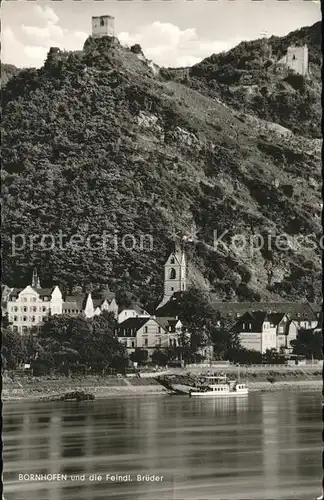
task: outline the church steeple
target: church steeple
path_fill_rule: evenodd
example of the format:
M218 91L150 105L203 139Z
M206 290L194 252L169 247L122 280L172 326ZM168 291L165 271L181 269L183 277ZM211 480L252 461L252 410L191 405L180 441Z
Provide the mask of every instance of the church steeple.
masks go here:
M174 294L174 293L182 291L186 291L187 287L187 271L186 260L184 251L178 243L174 243L174 248L167 260L164 266L164 295L162 301L157 308L159 308L166 304Z
M32 285L31 283L32 288L41 288L40 281L40 280L38 276L37 269L35 268L34 267L32 279Z

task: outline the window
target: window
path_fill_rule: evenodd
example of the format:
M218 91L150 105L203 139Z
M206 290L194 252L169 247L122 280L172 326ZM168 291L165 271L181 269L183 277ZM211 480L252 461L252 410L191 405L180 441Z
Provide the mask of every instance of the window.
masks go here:
M131 347L134 348L135 347L135 343L133 340L131 343Z
M25 322L27 321L27 317L25 315L23 318L24 323Z
M23 302L27 302L27 298L23 298Z
M148 333L148 328L146 325L144 328L144 333Z
M33 302L36 302L36 297L34 297L33 300Z
M174 287L171 287L171 291L174 291Z
M43 299L44 301L48 301L48 297L46 296L44 296Z
M32 312L37 312L37 308L35 306L32 308Z
M176 271L173 267L170 271L169 278L172 279L176 279Z
M18 311L18 307L16 306L13 308L15 313L16 312Z
M46 312L46 307L42 307L42 312Z
M242 325L243 331L245 328L245 323L243 323Z
M161 327L158 327L158 333L161 333Z
M170 262L172 264L176 263L175 262L175 258L173 257L171 257Z
M104 26L105 22L104 24L104 20L102 17L100 20L100 26Z
M32 316L32 322L35 322L36 320L35 316Z
M16 316L14 316L13 320L16 321L18 320L18 317Z
M148 346L148 339L146 339L148 338L144 339L144 345L147 346Z
M27 312L27 307L23 307L23 312Z

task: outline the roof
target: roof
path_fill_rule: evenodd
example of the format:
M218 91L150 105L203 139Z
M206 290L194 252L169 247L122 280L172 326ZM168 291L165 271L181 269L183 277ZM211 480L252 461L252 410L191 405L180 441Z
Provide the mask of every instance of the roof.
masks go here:
M105 299L99 298L94 298L92 299L94 307L97 308L95 307L100 307L103 303Z
M7 296L12 289L8 286L4 284L2 284L1 287L1 292L2 296Z
M53 288L37 288L31 287L41 296L50 296L52 294Z
M132 304L128 307L123 307L120 311L120 313L124 311L125 310L133 310L138 314L145 314L149 315L142 307L137 304Z
M155 319L158 324L166 331L168 331L170 327L171 327L172 332L174 330L176 325L179 321L180 320L174 317L156 317Z
M279 324L286 315L285 313L271 313L267 315L268 319L270 322L270 323L275 325L276 326L280 325Z
M234 327L237 330L244 323L251 323L251 331L258 332L262 332L262 326L265 321L269 321L273 326L278 326L279 324L286 315L285 313L268 313L265 311L251 311L245 313L239 318Z
M295 302L223 302L215 301L212 298L211 305L215 310L225 314L233 314L237 313L241 314L245 312L261 311L265 311L269 313L285 313L291 317L291 319L299 319L303 318L308 319L314 319L316 315L313 309L318 305L311 306L308 302L299 303Z
M262 329L264 321L267 319L267 313L263 311L256 311L254 312L247 312L241 316L234 327L236 329L237 329L241 330L240 325L241 325L245 322L247 322L251 324L251 331L256 332L262 332L263 328Z
M79 306L81 305L77 303L72 301L73 302L68 301L64 301L62 305L62 309L65 310L69 309L67 310L73 309L82 310L82 307Z
M9 297L11 297L18 296L21 291L23 291L23 288L13 288L10 294L9 293Z
M51 295L54 288L55 287L49 288L37 288L31 287L33 290L37 292L39 296L49 296ZM26 287L22 288L13 288L13 289L9 295L9 297L17 297Z
M73 303L73 307L79 309L84 309L86 304L86 302L88 295L88 294L83 293L85 294L77 295L69 295L65 297L65 301L63 303L63 308L65 308L65 304L69 303L71 305L70 309L71 308Z
M126 330L124 329L131 330L138 330L148 322L150 318L140 318L136 317L134 318L130 318L119 324L116 328L116 330Z

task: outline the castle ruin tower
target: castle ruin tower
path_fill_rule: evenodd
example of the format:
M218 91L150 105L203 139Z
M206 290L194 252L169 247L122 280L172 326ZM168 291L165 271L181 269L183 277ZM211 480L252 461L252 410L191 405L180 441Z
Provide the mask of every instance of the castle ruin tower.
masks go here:
M32 281L32 285L31 283L32 288L41 288L40 281L36 268L34 268L33 272Z
M93 38L108 37L114 37L114 22L115 20L113 16L105 15L103 16L92 17L92 36Z
M307 44L303 46L299 47L292 46L288 47L287 52L287 66L297 74L307 75L308 71L308 49Z
M287 50L286 55L279 60L277 64L284 64L287 68L291 70L296 74L298 74L306 76L309 72L308 48L307 44L303 46L289 46Z
M186 291L187 287L187 268L185 254L183 250L176 245L174 250L169 256L164 266L164 295L162 300L158 307L159 308L165 305L170 299L174 293L182 291Z

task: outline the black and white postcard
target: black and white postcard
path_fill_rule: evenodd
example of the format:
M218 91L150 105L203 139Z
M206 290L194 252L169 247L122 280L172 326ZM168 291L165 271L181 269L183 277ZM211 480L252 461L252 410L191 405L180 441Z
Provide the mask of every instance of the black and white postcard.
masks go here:
M1 70L2 118L2 382L3 500L322 500L322 253L323 249L321 179L322 18L320 0L4 0L2 5Z

